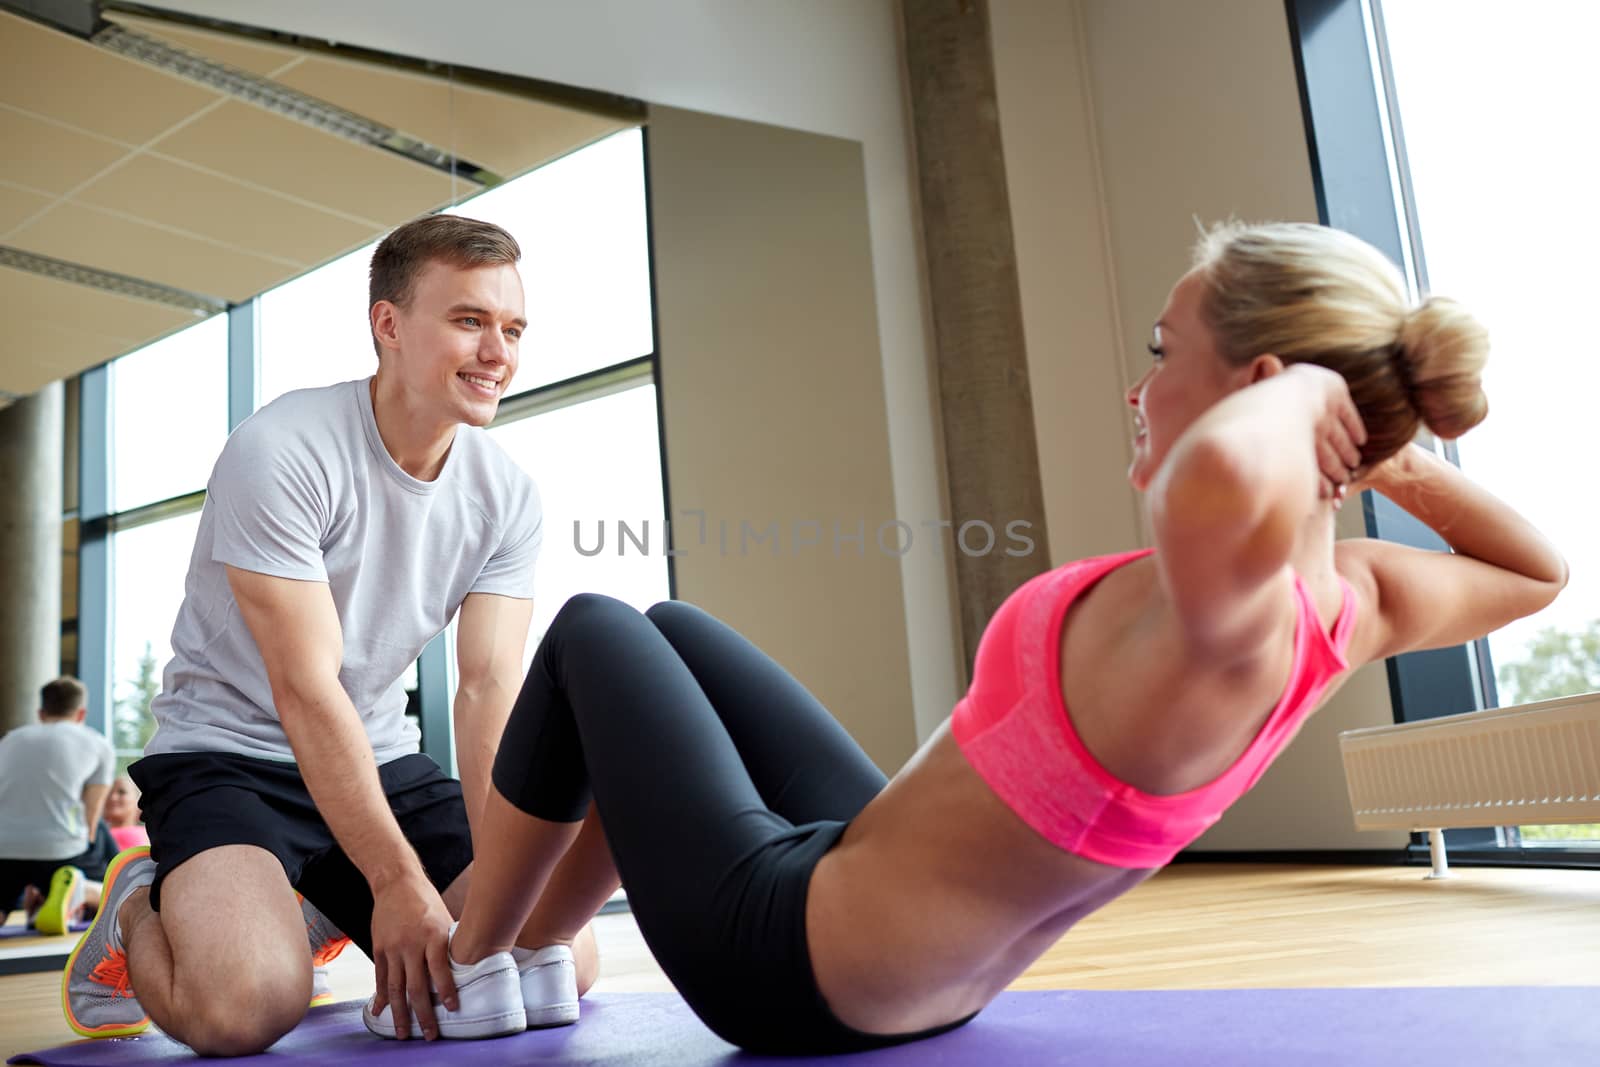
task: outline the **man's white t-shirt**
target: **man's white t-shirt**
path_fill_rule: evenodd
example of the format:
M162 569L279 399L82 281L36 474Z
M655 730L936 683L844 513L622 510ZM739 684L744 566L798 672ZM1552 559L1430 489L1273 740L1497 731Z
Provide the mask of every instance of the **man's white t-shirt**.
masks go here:
M210 751L289 761L295 759L277 715L263 661L232 594L223 565L282 578L328 583L344 639L340 680L358 712L379 764L418 751L419 734L404 716L406 697L398 679L430 640L442 631L470 592L532 598L535 560L542 542L542 509L535 483L482 429L459 426L442 470L433 482L422 482L402 471L381 442L372 406L368 379L285 394L246 420L231 434L211 475L160 694L151 703L157 726L145 754Z
M7 859L62 860L79 855L88 847L92 829L86 825L82 799L85 788L90 784L110 785L116 760L106 737L73 720L49 720L12 729L0 741L0 856Z

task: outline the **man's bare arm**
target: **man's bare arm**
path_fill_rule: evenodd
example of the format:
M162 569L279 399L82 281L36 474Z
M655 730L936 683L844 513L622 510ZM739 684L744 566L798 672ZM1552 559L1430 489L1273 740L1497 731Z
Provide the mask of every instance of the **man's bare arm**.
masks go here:
M86 828L91 845L95 837L97 825L103 813L104 803L108 795L110 786L106 784L91 783L84 786L81 797Z

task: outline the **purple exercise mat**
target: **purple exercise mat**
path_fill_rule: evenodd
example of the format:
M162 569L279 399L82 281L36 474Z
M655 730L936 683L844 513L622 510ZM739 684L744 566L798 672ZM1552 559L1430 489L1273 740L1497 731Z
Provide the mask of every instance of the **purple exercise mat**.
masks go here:
M826 1058L827 1064L868 1063L885 1067L1010 1067L1014 1065L1071 1064L1091 1067L1309 1067L1313 1065L1428 1067L1523 1064L1556 1067L1600 1064L1600 1029L1592 1024L1600 987L1457 988L1236 990L1104 992L1056 991L1005 993L966 1027L929 1040L868 1053ZM230 1065L304 1063L401 1067L450 1061L457 1067L513 1064L627 1065L631 1067L686 1067L754 1061L710 1034L675 994L604 994L585 999L580 1024L489 1041L386 1043L363 1030L356 1002L314 1009L300 1026L261 1056L227 1061ZM85 1042L12 1058L7 1062L49 1064L58 1067L171 1063L192 1058L186 1049L163 1036ZM796 1065L824 1061L802 1058L780 1061Z
M0 939L22 937L43 937L49 935L42 935L36 930L20 924L0 926ZM69 932L80 932L88 928L89 922L75 922L69 925Z

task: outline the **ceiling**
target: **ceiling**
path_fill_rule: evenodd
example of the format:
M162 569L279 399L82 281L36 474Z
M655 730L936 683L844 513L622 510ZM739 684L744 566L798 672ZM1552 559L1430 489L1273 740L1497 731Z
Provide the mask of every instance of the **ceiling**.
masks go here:
M639 124L638 114L568 103L518 88L514 81L430 72L414 61L388 62L369 53L249 36L108 10L103 16L125 28L329 103L470 164L451 170L333 133L0 9L0 305L8 326L0 341L0 404L136 348L232 303L241 302L370 241L401 222L472 195L484 188L460 170L495 180L514 177L617 130Z

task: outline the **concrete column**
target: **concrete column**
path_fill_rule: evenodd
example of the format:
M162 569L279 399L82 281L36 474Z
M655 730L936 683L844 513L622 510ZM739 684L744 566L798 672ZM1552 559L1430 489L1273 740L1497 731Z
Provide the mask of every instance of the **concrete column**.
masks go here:
M58 381L0 411L0 730L34 721L40 687L59 673L60 651L62 483L63 447L63 387Z
M984 626L1006 596L1027 579L1049 568L1049 554L1023 327L1021 301L999 120L986 0L902 0L905 54L917 163L951 513L958 532L964 523L987 523L997 536L987 552L984 528L976 525L954 549L962 636L968 673ZM1006 534L1013 523L1026 523L1032 550Z

